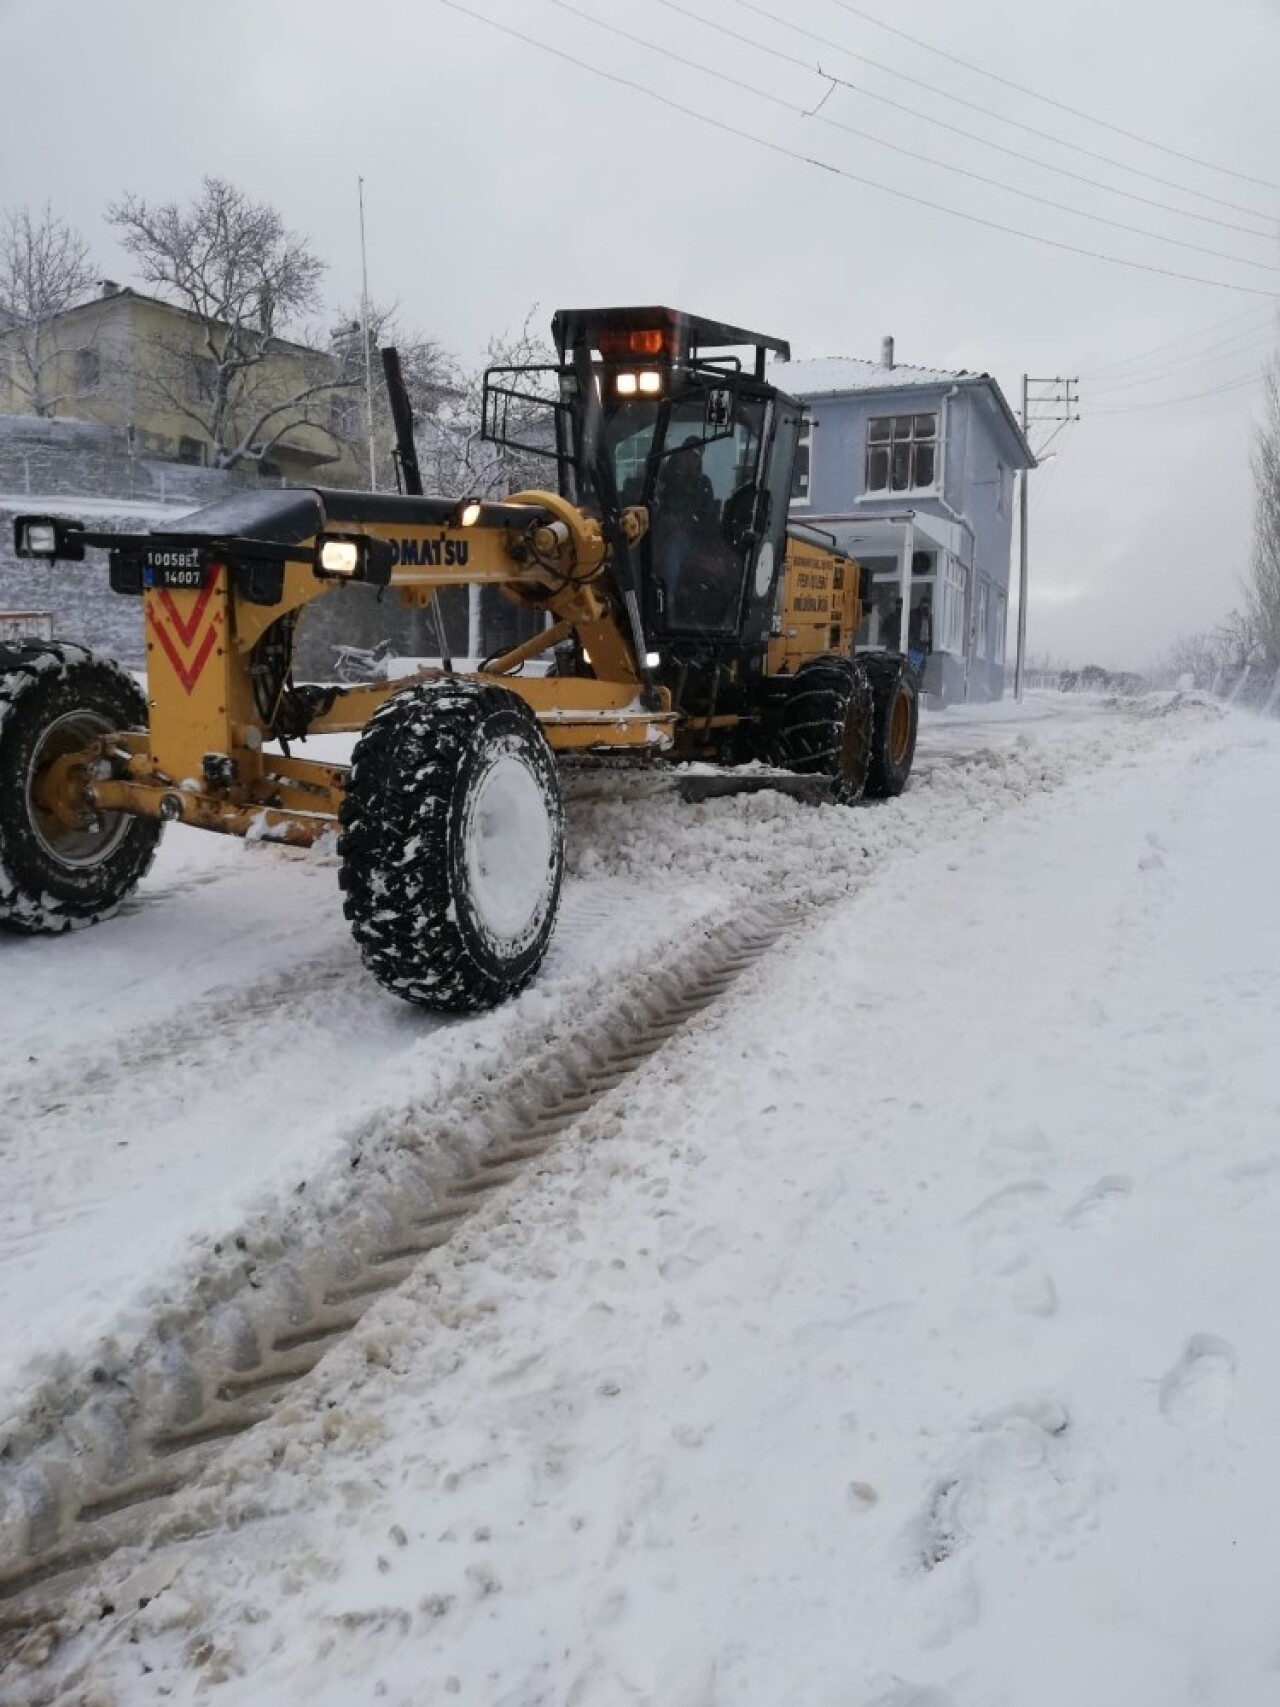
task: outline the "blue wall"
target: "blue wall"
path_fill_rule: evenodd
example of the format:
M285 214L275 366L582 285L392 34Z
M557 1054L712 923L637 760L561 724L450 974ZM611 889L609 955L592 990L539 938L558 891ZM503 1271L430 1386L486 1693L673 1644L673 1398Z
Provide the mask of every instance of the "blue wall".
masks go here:
M1013 473L1022 453L989 386L970 384L948 396L950 386L905 386L809 398L811 413L817 425L812 436L809 502L792 508L797 521L808 515L860 519L912 510L966 523L966 554L971 554L972 616L976 622L983 578L991 584L987 599L1002 595L1007 609L1013 515ZM865 490L867 420L874 416L932 412L939 416L941 494L922 491L870 495ZM970 693L975 697L999 696L1003 681L1003 658L982 659L980 645L975 643L970 668Z

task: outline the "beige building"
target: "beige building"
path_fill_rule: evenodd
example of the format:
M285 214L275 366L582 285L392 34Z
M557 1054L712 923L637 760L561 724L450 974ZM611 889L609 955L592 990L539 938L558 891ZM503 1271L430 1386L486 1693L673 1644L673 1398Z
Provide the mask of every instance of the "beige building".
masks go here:
M262 359L229 379L217 443L213 434L219 366L208 345L222 351L232 330L158 298L104 280L99 296L32 327L0 328L0 415L46 414L130 429L138 454L205 466L225 466L271 479L309 484L365 485L369 476L362 432L361 389L341 382L342 367L332 354L272 336L265 341ZM256 343L259 335L246 328L246 338Z

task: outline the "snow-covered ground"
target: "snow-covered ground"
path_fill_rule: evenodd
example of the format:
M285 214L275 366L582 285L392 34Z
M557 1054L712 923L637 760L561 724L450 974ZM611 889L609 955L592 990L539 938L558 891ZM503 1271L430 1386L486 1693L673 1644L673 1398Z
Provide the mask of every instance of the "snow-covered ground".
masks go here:
M138 1330L165 1297L178 1296L214 1243L333 1200L342 1178L472 1075L591 1017L607 992L648 979L696 933L751 898L793 895L830 902L381 1301L270 1423L226 1450L201 1494L227 1531L112 1565L47 1668L14 1661L0 1699L58 1688L93 1703L216 1700L685 1707L1049 1707L1272 1703L1280 1698L1280 1608L1271 1567L1271 1486L1280 1392L1270 1361L1280 1179L1280 730L1176 697L1123 706L1051 699L930 719L909 793L881 809L811 809L767 794L691 807L666 798L579 800L563 927L543 978L510 1008L473 1022L434 1024L379 993L349 947L327 858L174 835L136 908L104 928L53 942L0 941L3 1025L0 1382L11 1415L66 1361Z

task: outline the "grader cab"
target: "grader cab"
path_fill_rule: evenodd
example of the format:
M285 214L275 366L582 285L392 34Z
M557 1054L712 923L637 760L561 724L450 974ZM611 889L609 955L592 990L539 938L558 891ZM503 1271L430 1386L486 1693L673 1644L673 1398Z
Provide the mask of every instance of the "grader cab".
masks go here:
M105 917L145 874L165 822L304 845L337 828L345 912L366 965L386 988L415 1003L452 1012L493 1006L535 975L554 929L565 850L558 758L605 753L652 761L764 762L767 780L820 779L836 803L901 792L916 742L916 681L898 654L854 652L863 606L859 567L825 536L789 525L787 510L803 406L766 383L765 358L785 343L664 308L561 311L552 322L558 359L553 369L495 369L486 376L485 436L545 457L555 481L500 501L422 496L408 408L394 359L388 361L404 489L398 494L294 488L237 496L192 513L177 529L130 536L99 534L53 517L19 516L14 531L19 556L73 561L106 547L113 590L144 603L147 693L113 663L67 642L22 642L0 646L0 920L24 931L57 931ZM353 685L296 682L293 669L295 626L306 605L363 581L425 606L446 586L491 585L543 618L535 636L468 674L453 669L440 627L441 661L404 680ZM336 732L356 736L349 766L304 758L293 744Z

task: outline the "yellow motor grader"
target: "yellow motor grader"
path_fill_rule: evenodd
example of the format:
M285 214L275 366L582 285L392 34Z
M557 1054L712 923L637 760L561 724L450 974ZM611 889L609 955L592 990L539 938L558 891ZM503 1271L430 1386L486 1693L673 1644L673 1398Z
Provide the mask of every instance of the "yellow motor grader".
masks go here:
M553 368L490 369L485 381L484 436L547 456L555 481L500 501L422 496L409 407L393 352L384 352L398 439L399 493L289 488L231 496L146 535L102 534L44 515L16 519L15 549L27 558L81 560L87 546L107 548L112 590L144 602L147 692L111 661L65 642L0 645L0 921L24 931L57 931L103 918L140 881L166 822L302 845L337 828L345 912L366 965L388 990L430 1008L460 1012L494 1005L536 973L554 930L565 850L558 758L596 754L753 767L750 781L822 778L835 802L900 793L909 775L916 735L917 682L901 655L853 649L865 593L858 566L826 536L788 523L788 503L804 406L765 382L766 355L788 356L786 343L663 307L558 312ZM471 673L454 670L439 624L441 663L406 679L347 686L294 681L294 629L305 606L362 582L390 589L409 604L428 605L443 587L488 584L542 617L537 634ZM339 731L357 735L349 766L300 757L294 744Z

